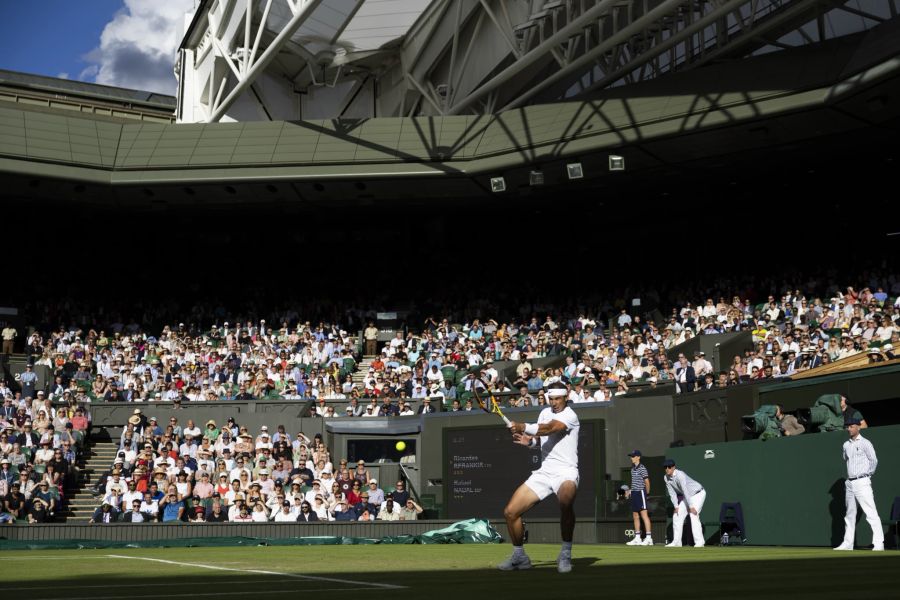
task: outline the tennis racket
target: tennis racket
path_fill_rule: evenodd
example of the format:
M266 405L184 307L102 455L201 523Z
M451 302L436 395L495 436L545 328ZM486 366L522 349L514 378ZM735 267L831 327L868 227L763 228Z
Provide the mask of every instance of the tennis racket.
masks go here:
M478 383L484 384L484 382L480 379L476 379L472 387L472 392L477 403L481 409L490 414L496 414L501 418L507 427L511 427L512 424L508 418L502 412L494 396L487 390L487 386L485 385L484 390L487 394L488 398L484 399L479 389Z

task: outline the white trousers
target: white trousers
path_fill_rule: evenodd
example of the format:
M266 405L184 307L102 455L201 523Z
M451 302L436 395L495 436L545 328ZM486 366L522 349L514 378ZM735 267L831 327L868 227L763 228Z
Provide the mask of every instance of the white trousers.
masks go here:
M682 540L683 526L686 518L690 514L691 518L691 526L695 547L701 547L705 545L705 539L700 519L700 514L707 495L704 489L693 496L679 503L677 512L673 514L673 539L675 543L680 545ZM689 513L690 508L694 508L697 514L695 515Z
M845 483L845 499L846 507L844 544L853 546L855 542L855 533L857 510L857 502L862 508L873 533L872 540L875 546L884 546L884 534L882 524L877 512L870 478L866 477L852 481L848 480Z

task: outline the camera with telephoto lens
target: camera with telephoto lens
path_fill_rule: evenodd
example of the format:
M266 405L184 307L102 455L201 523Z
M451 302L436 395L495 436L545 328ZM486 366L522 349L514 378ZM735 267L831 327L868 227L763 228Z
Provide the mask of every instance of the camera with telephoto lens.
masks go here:
M741 426L743 433L752 434L764 441L781 435L778 421L776 417L777 409L777 405L762 405L751 415L746 415L741 417Z
M844 421L843 412L841 406L841 398L840 394L827 394L819 397L811 408L799 409L797 413L799 423L809 428L816 427L819 432L829 432L843 429L844 425Z

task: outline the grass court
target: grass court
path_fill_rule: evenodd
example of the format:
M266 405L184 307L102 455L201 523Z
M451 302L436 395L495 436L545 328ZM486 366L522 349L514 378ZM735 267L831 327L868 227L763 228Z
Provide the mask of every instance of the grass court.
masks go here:
M826 600L859 596L869 599L900 597L897 571L900 557L896 552L874 553L863 549L848 553L816 548L713 547L699 548L630 547L607 545L575 546L573 554L573 572L564 576L556 572L557 545L527 545L527 550L536 568L526 572L500 572L494 567L510 553L510 545L393 545L128 549L105 550L11 551L0 553L4 597L34 600L90 600L179 598L283 597L327 594L332 598L359 597L456 598L464 600L483 598L652 598L813 598Z

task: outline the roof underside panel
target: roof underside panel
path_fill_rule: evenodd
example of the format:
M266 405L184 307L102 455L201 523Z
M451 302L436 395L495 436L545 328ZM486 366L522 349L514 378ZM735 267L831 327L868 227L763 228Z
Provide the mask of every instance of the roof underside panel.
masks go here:
M290 39L294 42L301 45L313 55L323 51L334 51L337 47L349 51L375 50L403 37L432 0L323 0ZM267 22L267 29L277 35L294 16L285 2L273 2ZM265 0L259 0L260 11L265 4Z
M300 44L314 55L319 52L332 49L346 23L360 4L360 0L327 0L319 3L291 38L293 42ZM267 23L267 27L272 33L277 35L294 16L285 2L273 2L270 14ZM265 0L261 0L261 4L265 4Z
M74 118L42 112L36 112L5 108L0 108L0 154L18 156L29 160L61 162L99 168L110 168L114 167L121 125L81 118Z
M492 116L464 116L162 125L145 123L123 125L26 109L0 107L0 159L121 171L135 170L135 177L152 176L154 171L168 170L175 174L199 169L220 170L224 176L254 170L294 168L322 172L413 170L451 161L480 161L477 166L461 163L453 167L458 170L500 168L510 164L532 163L632 144L661 144L686 136L745 127L753 121L786 119L797 113L818 111L827 125L808 125L808 137L831 126L847 131L861 123L832 108L855 101L870 122L886 122L900 113L900 104L884 101L900 83L896 61L900 40L869 35L831 41L822 46L707 67L703 72L697 71L610 91L586 101L532 106ZM852 89L860 84L863 91L869 83L885 86L873 100ZM717 147L728 147L726 137L716 141Z
M362 6L347 26L340 38L340 42L357 50L369 50L378 49L404 36L431 2L431 0L368 0Z

